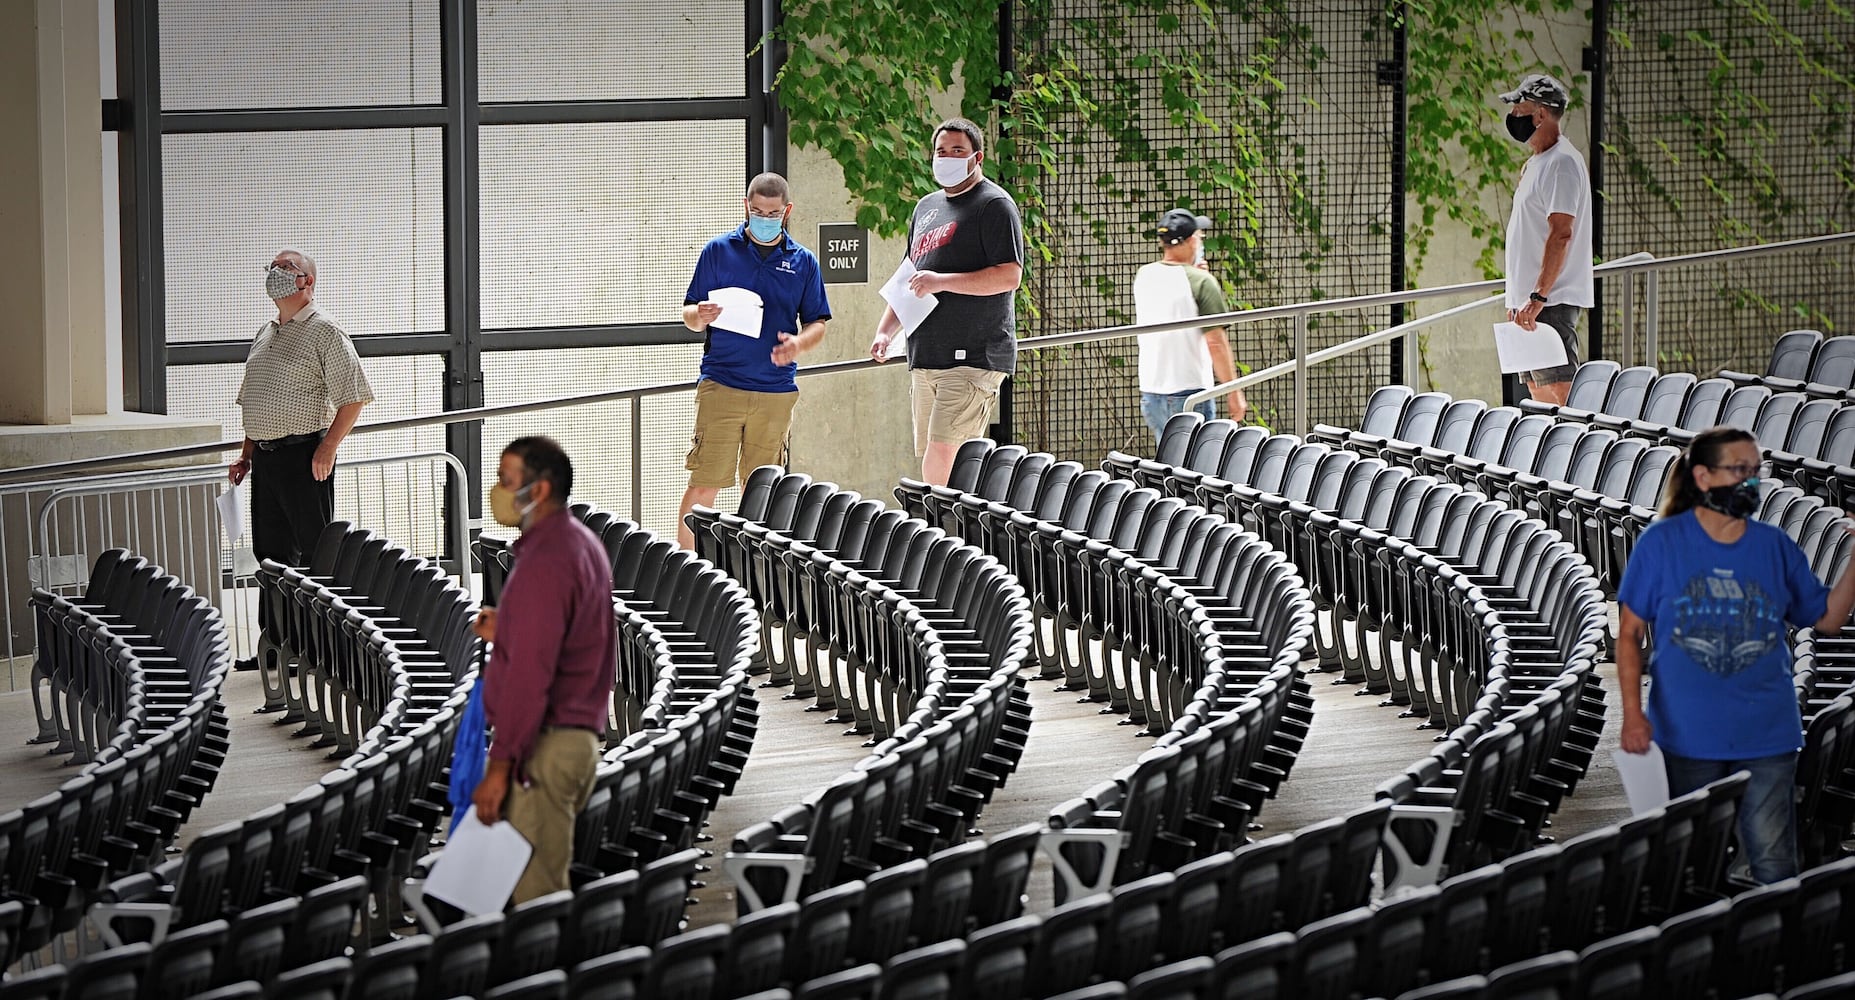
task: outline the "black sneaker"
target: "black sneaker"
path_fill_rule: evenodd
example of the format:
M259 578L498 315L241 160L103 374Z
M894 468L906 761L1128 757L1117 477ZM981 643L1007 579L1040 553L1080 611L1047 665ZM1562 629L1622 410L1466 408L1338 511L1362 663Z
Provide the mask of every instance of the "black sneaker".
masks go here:
M233 669L238 672L245 672L258 669L259 664L257 658L252 657L235 660Z

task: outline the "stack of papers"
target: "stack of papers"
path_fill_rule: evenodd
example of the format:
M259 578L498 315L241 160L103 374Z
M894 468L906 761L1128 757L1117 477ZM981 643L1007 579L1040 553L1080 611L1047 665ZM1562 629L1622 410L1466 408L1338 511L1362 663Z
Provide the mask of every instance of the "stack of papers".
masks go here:
M880 293L902 324L901 331L891 340L887 353L890 358L904 355L907 338L938 305L938 297L932 294L917 296L907 285L917 270L911 259L904 257L894 274L881 288Z
M712 290L706 300L722 305L722 314L709 324L713 328L735 333L757 339L761 336L764 312L763 301L759 294L751 290L738 287L725 287Z

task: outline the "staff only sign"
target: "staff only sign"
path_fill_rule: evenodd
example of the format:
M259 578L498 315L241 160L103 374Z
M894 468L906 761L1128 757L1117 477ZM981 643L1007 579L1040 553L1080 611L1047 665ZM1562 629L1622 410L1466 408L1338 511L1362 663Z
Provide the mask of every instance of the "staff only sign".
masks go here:
M868 283L868 231L854 224L819 224L818 255L822 266L824 283Z

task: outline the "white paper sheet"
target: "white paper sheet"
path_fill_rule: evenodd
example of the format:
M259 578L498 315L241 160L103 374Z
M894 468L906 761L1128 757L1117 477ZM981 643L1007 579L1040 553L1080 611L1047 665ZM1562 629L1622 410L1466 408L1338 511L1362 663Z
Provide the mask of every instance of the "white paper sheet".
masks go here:
M1564 343L1556 330L1545 324L1537 324L1535 330L1529 331L1512 322L1502 322L1493 325L1494 338L1502 373L1510 373L1546 369L1565 364L1567 360Z
M480 822L473 806L446 843L424 884L424 893L441 899L473 915L503 911L532 854L532 847L506 820L487 827Z
M712 290L707 300L722 305L724 311L709 325L714 328L758 339L761 334L764 311L762 298L759 294L748 289L731 286Z
M1633 815L1638 815L1665 805L1670 799L1663 754L1658 745L1651 743L1649 750L1641 754L1630 753L1620 749L1614 750L1612 756Z
M901 332L891 342L888 352L890 357L900 357L907 337L938 306L938 297L932 294L917 296L908 288L908 283L917 270L911 259L905 257L889 280L882 286L880 293L902 324Z
M216 502L223 527L228 541L235 544L244 533L243 514L244 509L242 486L233 486L218 496Z

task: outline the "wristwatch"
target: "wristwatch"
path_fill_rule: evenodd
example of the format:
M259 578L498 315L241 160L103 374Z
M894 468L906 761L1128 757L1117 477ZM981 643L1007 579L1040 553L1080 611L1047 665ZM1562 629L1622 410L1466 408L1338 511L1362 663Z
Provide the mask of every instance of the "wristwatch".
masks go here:
M1537 302L1543 305L1548 301L1547 296L1543 295L1536 291L1531 291L1528 296L1530 301Z

